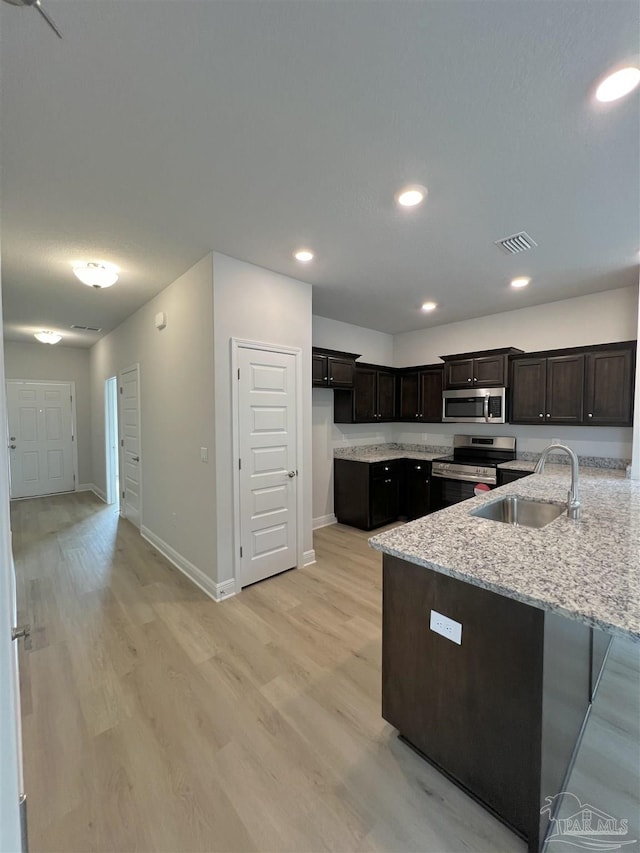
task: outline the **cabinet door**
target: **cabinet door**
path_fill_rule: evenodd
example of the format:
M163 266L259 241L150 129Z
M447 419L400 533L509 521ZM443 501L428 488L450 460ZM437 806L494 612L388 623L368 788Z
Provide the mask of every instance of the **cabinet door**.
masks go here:
M313 353L312 356L312 386L319 387L326 387L328 383L327 358L328 357Z
M330 356L327 359L328 370L327 370L329 387L348 388L353 388L354 361Z
M378 401L377 412L379 420L394 420L396 417L396 376L395 372L377 371L377 397Z
M584 423L592 425L632 425L632 405L633 389L632 378L633 370L632 353L631 349L586 353L586 390Z
M442 369L438 369L421 371L419 375L420 393L420 420L423 422L441 422L442 418L442 402L443 380L443 373Z
M504 386L507 384L506 377L506 358L502 355L497 356L484 356L473 359L473 383L479 387L487 387Z
M399 510L399 492L400 480L398 472L394 469L388 472L386 477L373 477L370 486L370 527L377 527L394 521L398 518Z
M406 421L414 421L418 420L420 416L419 403L419 374L416 372L400 374L398 378L399 388L399 410L398 414L400 419Z
M541 357L536 359L520 359L513 362L512 384L511 391L511 412L510 423L541 423L545 422L546 390L546 359Z
M467 387L473 383L473 371L474 359L463 359L461 360L445 362L445 383L446 387L451 389Z
M421 517L430 512L430 463L416 460L408 460L406 466L406 483L405 514L409 520Z
M547 359L547 381L545 423L581 423L583 414L584 368L584 355L555 356Z
M354 375L353 408L353 416L354 422L371 422L377 420L377 373L374 369L362 368L356 368Z

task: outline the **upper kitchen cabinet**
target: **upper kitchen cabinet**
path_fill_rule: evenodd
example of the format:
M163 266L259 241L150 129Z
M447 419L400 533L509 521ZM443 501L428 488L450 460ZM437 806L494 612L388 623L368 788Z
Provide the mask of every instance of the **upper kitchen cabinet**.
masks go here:
M403 421L420 422L441 422L442 415L443 366L439 365L430 365L422 367L398 371L398 419Z
M511 423L530 423L631 426L635 356L635 342L624 343L542 353L513 359L511 378Z
M511 402L511 423L579 424L582 420L584 373L584 355L580 353L574 355L513 359Z
M355 362L359 355L340 351L336 351L313 347L312 352L312 387L352 388Z
M334 394L334 423L358 423L392 421L397 418L396 401L396 371L391 368L368 364L357 364L354 374L352 392L338 391Z
M444 370L444 388L449 389L459 389L467 387L507 387L509 380L509 356L523 351L515 348L504 348L495 350L446 356L441 357L445 363Z
M592 425L632 425L635 360L635 344L624 343L620 348L613 348L590 352L585 354L585 366L586 372L584 410L585 422Z

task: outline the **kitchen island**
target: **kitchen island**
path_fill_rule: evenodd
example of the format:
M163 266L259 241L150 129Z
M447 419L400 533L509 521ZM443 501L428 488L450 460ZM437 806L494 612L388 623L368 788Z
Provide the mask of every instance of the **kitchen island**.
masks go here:
M575 522L562 515L541 529L517 527L470 515L471 511L511 493L540 500L566 502L569 468L560 464L535 475L372 538L370 544L383 553L383 715L408 742L527 841L530 852L541 849L551 815L541 807L562 789L588 715L609 634L640 638L640 483L624 479L622 472L581 468L582 517ZM461 624L461 644L448 626L443 637L430 628L430 623L442 627L442 616Z

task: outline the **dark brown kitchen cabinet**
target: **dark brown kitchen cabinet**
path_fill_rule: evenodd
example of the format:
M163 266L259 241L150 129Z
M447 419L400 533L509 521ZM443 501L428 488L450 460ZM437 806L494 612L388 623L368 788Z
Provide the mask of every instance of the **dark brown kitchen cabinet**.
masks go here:
M399 514L403 467L403 460L396 460L380 463L372 463L343 459L334 459L334 511L338 522L366 530L397 520Z
M510 422L515 423L580 424L583 419L584 353L575 353L544 358L518 359L513 360Z
M396 370L368 364L357 364L354 375L352 392L336 391L334 398L334 423L365 423L396 420Z
M586 375L585 386L584 419L588 425L632 425L633 380L635 361L635 350L631 345L621 349L612 349L586 353L585 370Z
M398 372L398 419L403 421L422 422L441 422L442 416L443 368L438 365L406 371L402 370Z
M355 354L318 348L312 348L312 387L353 388L353 376L355 368L355 361L359 356Z
M444 376L444 387L448 389L458 389L466 387L507 387L509 379L509 355L522 352L515 348L505 348L498 350L441 357L445 361Z
M421 460L407 459L405 463L404 492L404 500L401 506L401 512L409 521L427 515L431 510L431 462Z

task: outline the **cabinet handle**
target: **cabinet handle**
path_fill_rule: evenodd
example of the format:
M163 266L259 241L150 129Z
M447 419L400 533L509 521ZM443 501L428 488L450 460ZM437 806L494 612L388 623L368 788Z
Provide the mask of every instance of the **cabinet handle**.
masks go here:
M469 379L467 380L469 383L473 381L472 380L471 378L467 378Z
M386 479L384 482L387 484L392 482L392 480L390 479Z
M419 417L419 413L416 413L415 417L417 418Z
M415 470L419 471L421 470L421 466L415 466Z
M540 418L543 418L544 416L543 412L542 414L541 412L539 415Z
M476 382L478 381L476 377L475 378L474 376L473 381Z
M326 375L324 378L324 381L328 381L328 377Z
M385 471L389 471L389 467L385 467L384 469Z
M592 418L593 416L592 412L591 414L590 412L588 415L589 418Z
M548 418L550 418L550 414L548 412L546 416Z

